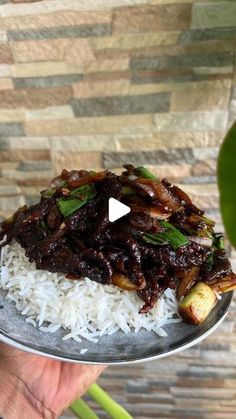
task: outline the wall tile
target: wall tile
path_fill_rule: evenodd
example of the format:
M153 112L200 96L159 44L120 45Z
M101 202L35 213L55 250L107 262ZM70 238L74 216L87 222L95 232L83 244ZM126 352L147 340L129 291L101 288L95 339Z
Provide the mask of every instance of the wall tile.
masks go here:
M207 112L205 113L201 112L177 113L178 112L170 114L162 114L156 115L155 119L157 131L176 131L178 132L187 130L190 131L202 131L215 129L216 130L222 130L226 129L228 113L226 112Z
M34 14L33 18L29 15L23 15L19 17L8 17L0 18L0 27L4 30L15 32L24 32L32 30L34 31L49 28L70 28L76 26L85 26L102 24L106 25L111 23L112 15L111 11L107 10L101 11L97 10L95 11L87 11L66 10L64 11L59 11L55 12L38 14Z
M68 105L63 106L51 107L42 109L26 111L25 115L25 119L28 120L49 120L73 118L74 114L72 108Z
M102 97L80 100L76 100L74 98L71 102L72 107L76 116L76 117L99 116L111 115L142 114L150 113L167 112L169 108L170 97L170 93L160 93L156 94L142 96L136 95L137 96L111 97L104 98Z
M219 41L221 39L232 39L236 38L236 28L233 26L228 28L223 27L215 28L216 27L211 28L199 29L187 31L183 31L180 35L178 41L180 44L184 44L193 43L211 40L215 40Z
M30 77L26 78L22 77L18 78L13 78L14 87L17 89L28 89L37 88L58 87L62 87L70 85L74 83L78 83L79 82L83 79L83 75L81 74L75 74L73 75L67 75L40 77Z
M59 152L52 152L52 161L54 166L57 173L59 173L65 168L70 170L78 168L91 169L100 169L102 166L101 153L99 152L75 152L71 153L70 151L63 151L63 153Z
M13 63L13 59L12 52L9 46L4 44L0 44L0 64L9 64Z
M230 89L214 89L210 90L202 89L191 91L187 89L178 92L174 92L172 96L171 107L171 111L176 112L185 112L204 111L208 111L227 110L229 105L230 93L231 93Z
M227 1L223 1L218 3L194 4L193 8L192 25L191 25L193 29L207 28L226 27L235 27L236 4L235 2Z
M8 35L11 41L21 41L49 39L66 38L76 38L99 37L103 37L107 36L111 34L111 26L106 24L96 24L92 25L86 25L72 26L60 28L46 28L38 30L22 31L17 32L15 31L10 31Z
M110 135L106 136L100 135L86 136L80 135L82 136L70 137L50 137L50 143L52 150L59 151L63 152L64 150L71 151L82 151L80 152L89 151L116 151L116 143L115 136Z
M104 167L109 168L118 167L124 164L130 163L136 166L140 166L144 164L153 165L161 165L181 163L186 163L191 164L195 162L193 151L189 148L185 148L181 149L170 149L154 151L146 151L127 153L122 152L112 153L104 153L103 157L103 161Z
M114 33L144 32L153 32L158 29L159 31L164 30L173 30L173 18L175 23L175 30L182 30L190 27L191 6L187 4L179 4L177 5L162 5L124 8L115 12L113 24Z
M159 70L179 68L191 68L199 66L200 67L217 67L229 65L233 63L233 56L227 54L217 55L219 54L203 55L199 55L195 54L193 55L182 55L165 57L157 57L133 58L130 64L131 70L135 71L152 69Z
M108 134L127 133L131 133L150 132L150 130L154 129L154 125L153 116L145 114L145 115L127 115L111 117L83 118L52 121L45 121L41 122L29 121L25 123L25 131L28 136L43 136L72 135Z
M24 132L22 124L18 123L0 123L0 136L7 136L5 137L12 136L17 136L24 135Z
M58 106L63 105L68 103L71 98L73 93L71 85L70 86L55 88L39 89L17 90L0 91L0 108L8 109L14 109L22 107L30 108L42 108L52 106Z

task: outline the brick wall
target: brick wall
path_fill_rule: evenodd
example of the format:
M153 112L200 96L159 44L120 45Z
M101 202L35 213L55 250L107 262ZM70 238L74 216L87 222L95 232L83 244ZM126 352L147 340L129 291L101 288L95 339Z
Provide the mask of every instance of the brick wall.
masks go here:
M51 178L63 168L106 168L120 171L122 163L147 164L155 173L181 185L193 198L196 204L201 206L217 220L218 228L221 228L215 173L218 149L227 128L236 116L236 1L196 0L49 0L40 1L25 0L0 0L0 217L8 216L17 206L37 202L39 191L43 189ZM196 348L165 361L130 368L110 369L101 381L118 399L128 406L136 418L215 418L230 419L236 415L236 403L231 399L236 390L235 376L235 340L229 336L235 327L233 311L218 331ZM236 260L235 251L231 256Z

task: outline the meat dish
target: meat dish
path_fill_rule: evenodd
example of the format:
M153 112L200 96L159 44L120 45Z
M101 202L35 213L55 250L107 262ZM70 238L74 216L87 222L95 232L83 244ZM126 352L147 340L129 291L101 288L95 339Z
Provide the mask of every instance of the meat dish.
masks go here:
M127 164L120 176L106 170L99 172L81 170L63 170L61 175L52 180L48 188L42 192L39 204L19 208L12 217L1 222L0 242L5 237L2 247L14 240L20 244L30 262L35 262L37 269L61 273L72 281L81 281L85 276L103 285L113 285L127 291L136 292L143 303L139 314L148 313L168 288L175 290L179 301L198 283L204 283L218 294L230 291L236 287L236 276L233 272L225 249L223 235L214 231L215 222L204 215L204 211L196 207L185 192L165 179L160 180L145 168ZM111 224L108 217L108 200L112 197L131 207L132 212Z

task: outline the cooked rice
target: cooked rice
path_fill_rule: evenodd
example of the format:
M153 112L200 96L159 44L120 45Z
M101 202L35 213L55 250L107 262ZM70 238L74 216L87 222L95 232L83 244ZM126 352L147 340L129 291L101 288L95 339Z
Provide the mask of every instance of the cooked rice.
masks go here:
M177 301L173 290L167 289L148 315L138 313L143 303L134 292L123 291L114 286L104 285L99 284L87 278L80 280L67 280L64 275L36 269L35 264L28 261L24 251L17 242L2 248L0 287L7 291L7 298L13 301L20 312L26 317L26 321L44 332L54 333L62 327L67 332L62 339L66 340L73 338L76 342L81 342L81 337L96 343L99 337L105 335L110 335L120 330L127 334L131 331L137 332L142 328L148 331L153 331L158 335L164 337L168 335L162 326L182 321L177 312Z

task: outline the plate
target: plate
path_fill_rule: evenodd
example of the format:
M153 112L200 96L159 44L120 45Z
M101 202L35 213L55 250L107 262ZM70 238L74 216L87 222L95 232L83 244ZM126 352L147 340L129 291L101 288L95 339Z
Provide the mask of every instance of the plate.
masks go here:
M142 362L157 359L171 355L188 348L193 345L198 343L213 332L220 325L227 313L232 299L233 291L225 294L212 311L205 322L201 326L196 326L185 323L177 323L164 327L169 337L159 337L154 332L150 332L143 330L137 333L133 333L125 334L121 331L109 336L104 336L100 338L98 343L91 343L84 339L79 343L72 340L64 341L61 339L66 332L58 331L53 334L41 332L41 331L25 321L25 317L16 310L14 303L5 298L6 292L0 289L0 340L25 351L65 361L87 364L105 364L109 365L120 364L128 364ZM80 354L81 349L87 349L87 353Z

